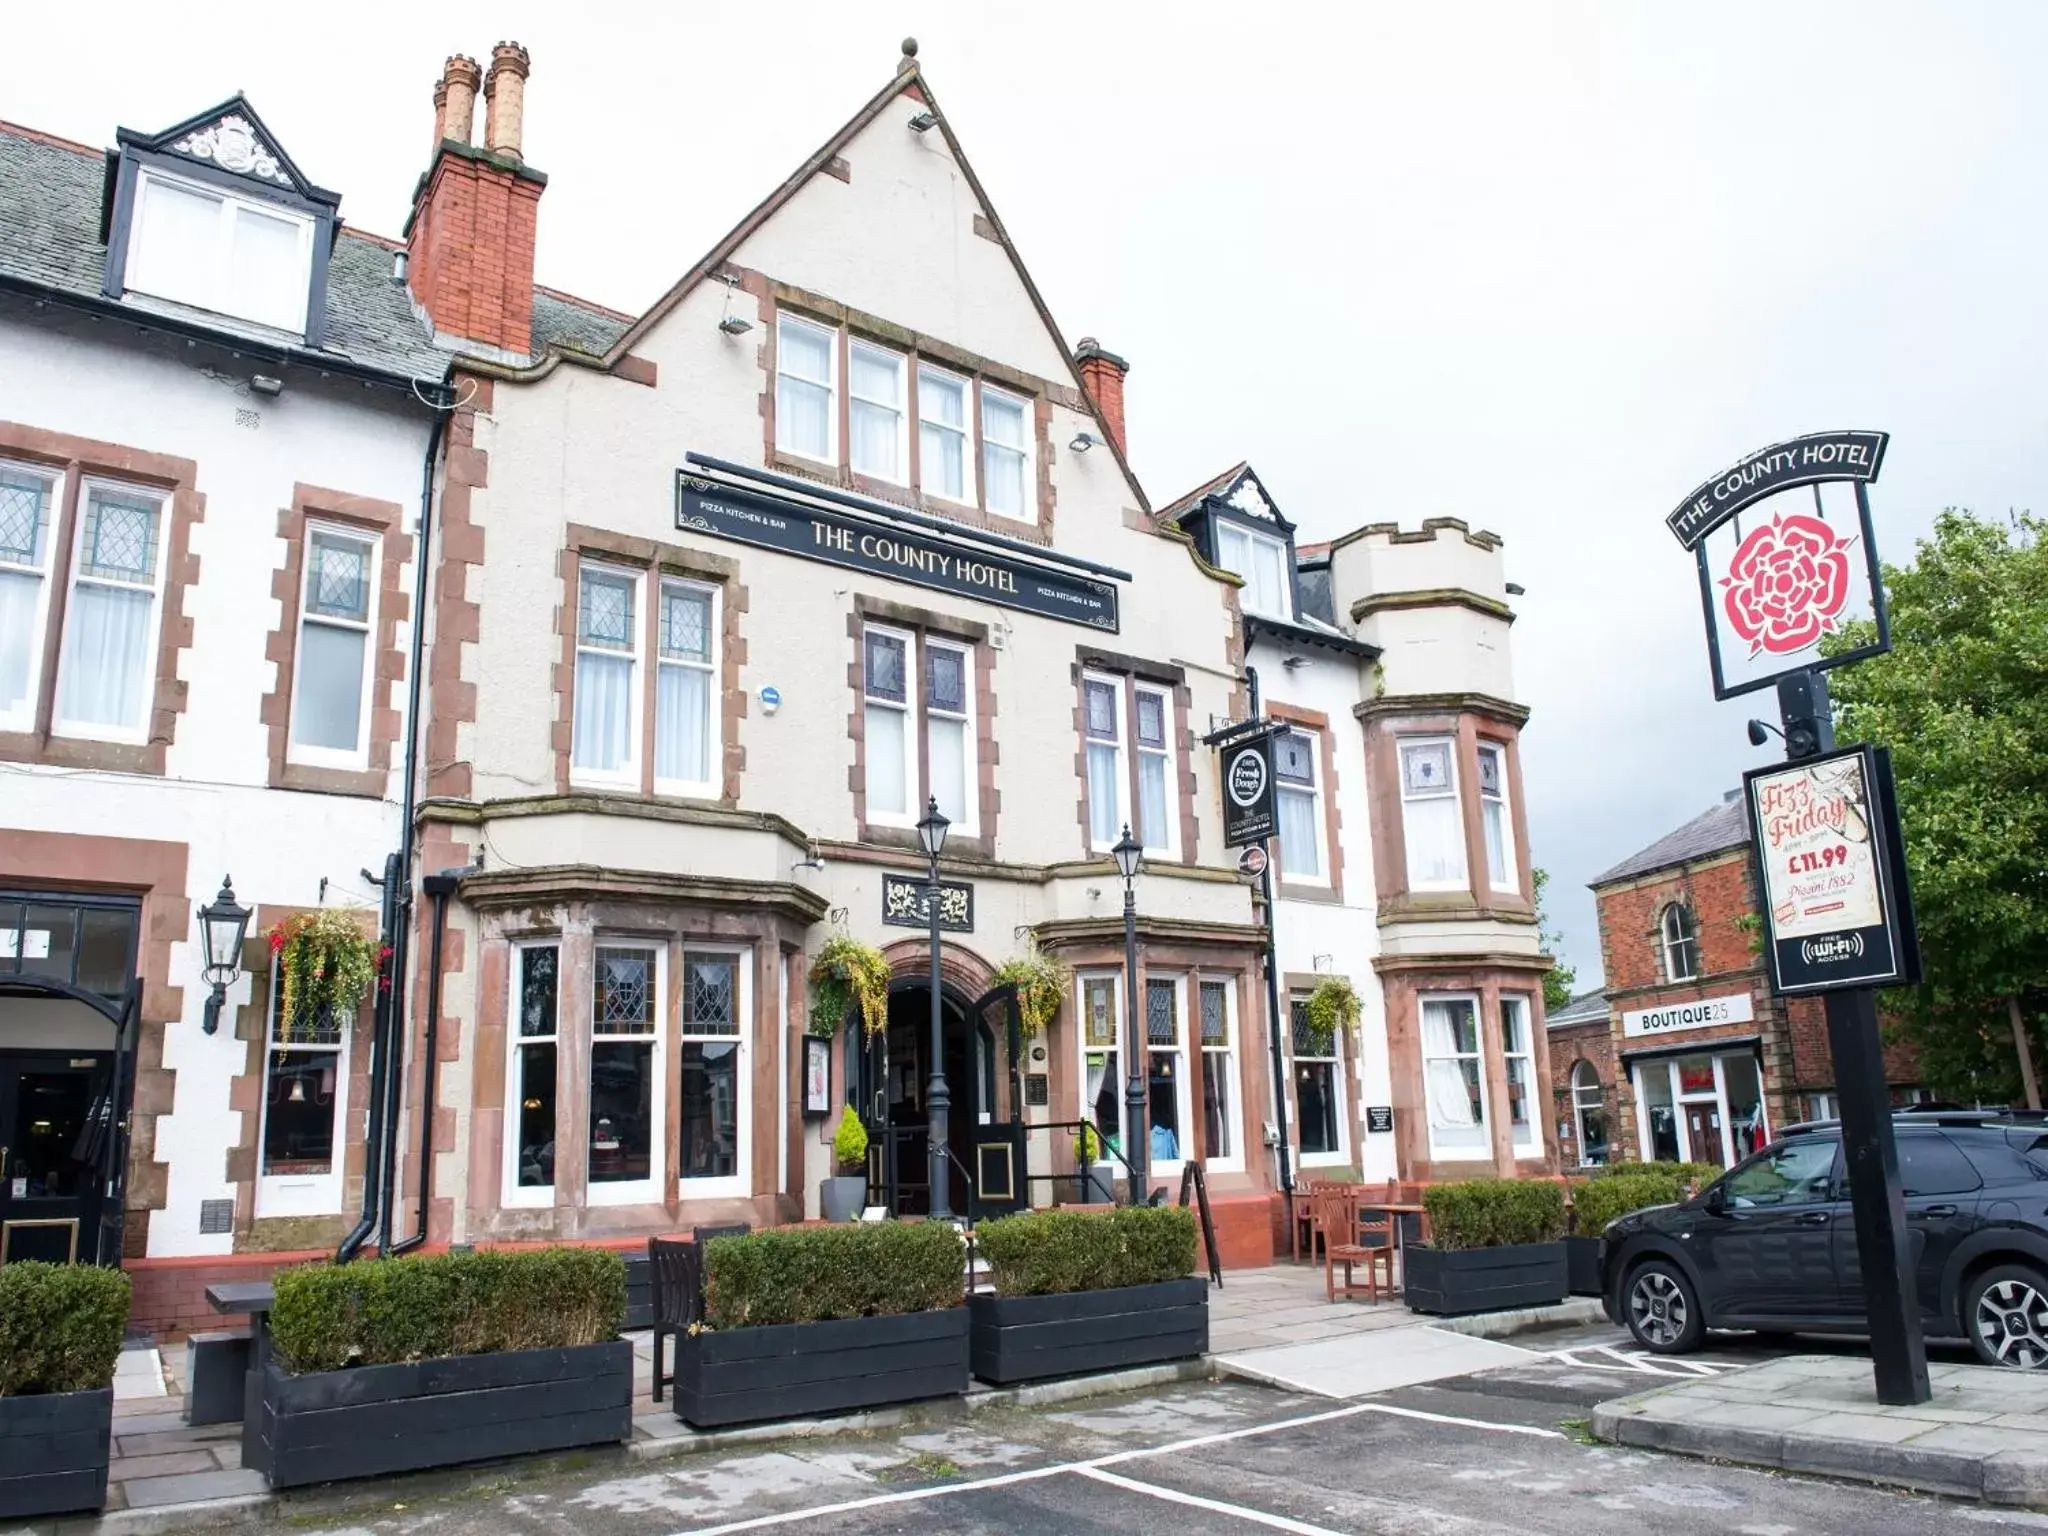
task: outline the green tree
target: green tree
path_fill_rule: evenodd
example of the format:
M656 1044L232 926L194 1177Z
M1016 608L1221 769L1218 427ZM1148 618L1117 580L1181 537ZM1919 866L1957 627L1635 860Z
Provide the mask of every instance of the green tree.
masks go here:
M1954 508L1943 512L1909 567L1884 569L1894 650L1830 674L1839 738L1891 748L1925 970L1925 985L1887 996L1886 1007L1918 1051L1926 1079L1944 1097L1991 1103L2038 1100L2032 1065L2048 1004L2048 538L2048 524L2028 514L1994 522ZM1830 642L1836 650L1868 642L1872 631L1865 622Z
M1537 867L1532 873L1540 945L1543 951L1553 957L1553 966L1544 976L1543 984L1546 1014L1560 1010L1571 1000L1576 979L1576 970L1561 959L1563 936L1551 924L1544 907L1544 891L1549 879L1547 871Z

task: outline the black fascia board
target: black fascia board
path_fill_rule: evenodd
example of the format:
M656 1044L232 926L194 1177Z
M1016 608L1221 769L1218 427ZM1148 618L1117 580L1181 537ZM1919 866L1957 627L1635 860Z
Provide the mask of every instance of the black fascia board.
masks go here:
M1380 648L1348 636L1328 634L1308 626L1283 622L1257 615L1246 614L1244 619L1247 635L1254 637L1264 635L1282 643L1317 647L1366 660L1377 660L1381 654Z

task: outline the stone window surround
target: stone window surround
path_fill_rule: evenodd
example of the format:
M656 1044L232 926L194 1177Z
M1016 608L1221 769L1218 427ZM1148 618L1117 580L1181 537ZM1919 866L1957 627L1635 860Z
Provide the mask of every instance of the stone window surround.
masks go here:
M1128 686L1133 681L1166 689L1173 700L1173 762L1179 808L1178 864L1195 865L1199 824L1196 808L1197 782L1192 759L1192 739L1189 721L1192 699L1184 667L1103 651L1084 645L1078 647L1071 672L1074 695L1073 727L1076 753L1077 822L1083 858L1107 858L1093 848L1089 823L1085 675L1095 673L1120 677L1127 684L1123 691L1124 735L1122 746L1131 807L1138 804L1135 692Z
M1070 382L1043 379L807 290L728 263L720 277L734 279L741 290L755 295L763 339L757 356L765 378L760 407L764 424L764 462L773 469L813 479L828 478L840 487L962 523L1049 546L1053 539L1057 495L1051 476L1052 456L1051 411L1054 404L1087 416L1092 409ZM775 417L777 314L782 310L837 333L835 399L838 465L828 465L778 448ZM850 397L846 386L850 341L854 337L905 357L909 452L907 486L854 472L849 459ZM921 447L916 414L916 368L922 361L970 380L969 428L976 501L971 507L921 491ZM980 397L983 382L1025 398L1032 406L1036 522L988 512L982 458Z
M263 697L260 718L268 730L268 784L272 787L382 798L388 787L393 749L400 737L402 712L392 701L394 688L404 680L406 656L397 639L398 623L411 617L411 601L401 580L413 554L413 538L404 531L405 513L399 504L301 484L294 485L292 506L278 513L277 533L285 547L283 561L272 577L272 596L280 602L279 625L267 636L265 656L277 666L272 690ZM289 736L309 518L377 535L380 547L374 622L365 661L376 669L369 695L367 767L357 770L307 765L290 761Z
M739 722L748 715L748 700L738 678L747 654L740 620L748 605L748 588L740 580L740 562L729 556L579 524L569 524L559 562L563 596L557 613L561 651L553 682L558 704L553 736L556 790L567 793L571 788L571 753L573 742L576 632L581 561L585 557L631 567L652 577L673 576L714 585L720 589L719 778L721 792L716 804L736 809L746 752L739 739ZM660 604L646 600L642 605L641 677L642 741L639 796L656 799L653 745L657 691L653 680ZM596 791L579 788L578 793L631 794L616 790Z
M995 686L995 658L988 625L906 604L856 593L847 626L852 650L847 676L852 695L847 731L854 751L848 778L859 842L923 853L915 827L877 826L868 821L866 796L864 630L871 623L913 631L921 644L927 636L966 645L971 652L975 743L975 791L978 796L978 833L972 837L948 836L946 853L995 858L1000 797L994 777L1001 753L995 727L998 705ZM929 786L929 751L920 706L915 743L919 786ZM916 684L921 702L923 689L921 668Z
M60 477L51 532L50 588L35 724L30 731L0 733L0 760L163 776L179 716L186 708L188 684L179 677L179 660L192 643L193 621L184 614L184 593L199 580L199 558L190 551L192 525L203 519L205 497L196 490L197 462L0 420L0 456L45 467ZM54 735L53 726L58 666L69 596L82 482L86 476L103 477L166 492L168 517L162 552L163 578L148 741L125 743Z
M1343 1125L1344 1156L1310 1153L1324 1161L1306 1170L1302 1163L1301 1128L1291 1007L1296 999L1305 1001L1321 982L1331 978L1331 972L1282 972L1279 1003L1287 1015L1283 1032L1284 1058L1287 1076L1289 1153L1297 1177L1321 1168L1349 1166L1363 1169L1363 1117L1362 1088L1359 1078L1360 1044L1357 1032L1338 1043L1335 1049L1337 1083L1346 1119ZM1362 1010L1360 1030L1367 1021Z
M1276 859L1273 867L1280 900L1299 900L1338 905L1343 903L1343 854L1341 840L1342 816L1334 734L1327 714L1273 701L1265 702L1266 716L1316 732L1319 739L1317 792L1324 826L1327 884L1287 878Z

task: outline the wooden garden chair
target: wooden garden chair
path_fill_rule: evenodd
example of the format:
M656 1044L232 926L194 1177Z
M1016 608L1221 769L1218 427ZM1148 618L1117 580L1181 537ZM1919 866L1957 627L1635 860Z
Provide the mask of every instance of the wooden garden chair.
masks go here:
M1390 1216L1371 1221L1361 1209L1367 1187L1352 1185L1328 1185L1318 1188L1312 1197L1313 1231L1322 1235L1327 1299L1333 1303L1339 1295L1338 1268L1343 1268L1342 1295L1347 1299L1362 1292L1373 1302L1380 1300L1380 1277L1383 1267L1389 1294L1393 1289L1394 1234ZM1353 1273L1358 1265L1366 1267L1364 1283L1357 1282Z

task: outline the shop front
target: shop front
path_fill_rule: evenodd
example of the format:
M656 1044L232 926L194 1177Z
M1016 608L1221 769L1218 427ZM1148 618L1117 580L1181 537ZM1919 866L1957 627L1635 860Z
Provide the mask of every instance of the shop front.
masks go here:
M1743 1040L1624 1054L1635 1096L1639 1156L1646 1161L1701 1162L1727 1167L1761 1148L1771 1137L1763 1098L1760 1037Z

